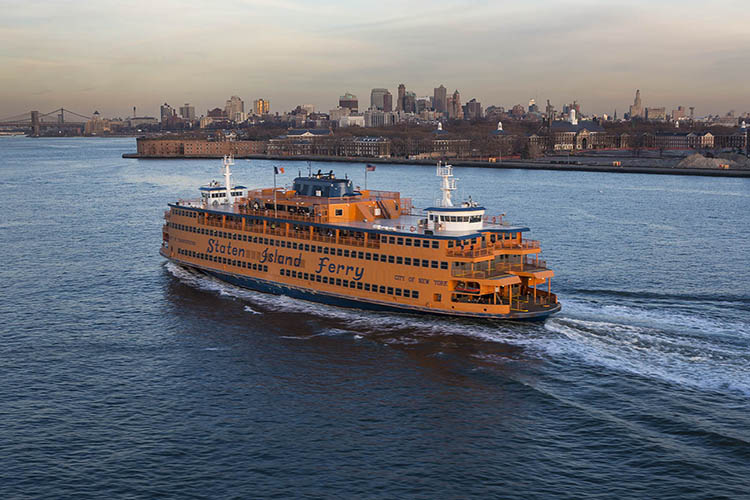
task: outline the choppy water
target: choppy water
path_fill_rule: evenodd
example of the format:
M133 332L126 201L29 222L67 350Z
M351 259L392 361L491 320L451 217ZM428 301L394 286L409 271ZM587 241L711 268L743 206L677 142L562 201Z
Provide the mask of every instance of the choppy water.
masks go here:
M0 239L5 264L0 268L2 325L0 404L0 494L4 498L681 498L750 498L750 180L734 179L456 168L463 191L512 221L529 225L557 276L552 283L564 304L564 312L540 324L486 322L346 310L245 291L168 264L158 256L163 211L168 201L194 196L198 185L219 176L219 161L135 161L119 157L135 148L133 139L52 139L0 138ZM371 187L414 194L416 206L425 207L435 198L437 181L431 168L380 165L368 178ZM234 178L253 188L273 182L269 161L237 162ZM362 184L362 164L315 166L347 173ZM308 165L286 163L287 173Z

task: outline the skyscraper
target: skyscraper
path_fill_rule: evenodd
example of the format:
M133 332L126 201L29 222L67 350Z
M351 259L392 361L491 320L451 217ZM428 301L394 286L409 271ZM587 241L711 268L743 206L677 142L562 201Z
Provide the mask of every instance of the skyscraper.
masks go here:
M264 115L269 114L270 110L270 102L266 99L260 98L254 101L254 113L261 116Z
M635 96L634 104L630 106L629 114L631 119L636 118L644 118L644 110L642 106L642 103L640 95L640 90L638 89Z
M388 90L384 88L373 88L371 92L371 99L370 108L378 110L384 110L384 98L386 94L390 94Z
M396 109L397 111L401 111L403 110L405 94L406 94L406 89L405 85L402 83L398 85L397 105Z
M342 96L340 96L339 101L339 108L347 108L353 113L358 113L358 99L356 95L347 92Z
M175 110L169 105L165 102L160 108L161 123L164 123L175 117Z
M447 90L442 84L438 87L434 88L434 92L433 101L435 111L445 113L447 109Z
M383 95L383 111L387 112L391 112L393 109L393 100L391 92L387 92L387 93Z
M460 94L458 90L455 90L448 103L448 117L452 119L461 119L463 116L463 112L461 104Z
M195 107L189 104L190 103L186 103L181 107L179 109L181 117L186 120L195 120Z
M244 101L237 96L231 96L229 100L226 101L225 106L225 113L229 120L236 121L243 121L242 115L244 114Z

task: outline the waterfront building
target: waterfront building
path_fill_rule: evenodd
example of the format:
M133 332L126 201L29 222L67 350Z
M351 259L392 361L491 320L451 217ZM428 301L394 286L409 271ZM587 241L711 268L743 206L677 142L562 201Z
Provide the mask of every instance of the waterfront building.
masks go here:
M234 141L230 140L216 141L210 141L206 139L153 138L136 138L138 155L145 157L222 157L226 155L232 155L238 157L256 155L266 154L266 141Z
M195 107L187 103L183 104L185 105L179 108L180 116L184 119L189 121L193 121L196 117L195 112Z
M351 137L342 139L339 152L340 156L362 157L381 158L386 158L390 157L391 143L388 139L381 137L363 136L365 137Z
M339 108L348 108L351 113L358 113L358 99L356 95L347 92L343 95L339 97Z
M260 98L254 101L254 113L259 116L266 115L270 113L270 101L264 98Z
M593 149L604 147L602 141L606 133L603 127L595 121L589 120L577 120L574 108L570 112L571 117L570 121L556 121L551 123L550 128L550 133L552 144L553 151L572 151Z
M110 132L109 120L102 119L99 112L95 111L91 119L86 122L84 128L84 135L101 135Z

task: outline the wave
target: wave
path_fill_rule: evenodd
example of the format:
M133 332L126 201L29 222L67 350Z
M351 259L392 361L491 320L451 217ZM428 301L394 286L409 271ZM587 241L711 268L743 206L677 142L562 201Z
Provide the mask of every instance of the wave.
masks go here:
M241 300L246 311L263 314L302 314L330 320L332 324L311 335L281 336L296 340L308 340L316 337L349 336L355 339L366 337L386 345L411 345L437 340L446 343L454 343L456 338L472 339L482 342L498 343L523 348L523 359L552 359L562 361L574 358L586 364L674 383L683 386L710 390L738 392L750 396L750 380L745 369L750 363L750 349L747 342L747 325L681 313L665 309L650 309L629 305L600 304L573 299L564 299L564 312L546 320L542 327L533 323L481 321L437 316L375 312L331 306L247 290L168 262L165 266L169 272L181 281L193 287Z

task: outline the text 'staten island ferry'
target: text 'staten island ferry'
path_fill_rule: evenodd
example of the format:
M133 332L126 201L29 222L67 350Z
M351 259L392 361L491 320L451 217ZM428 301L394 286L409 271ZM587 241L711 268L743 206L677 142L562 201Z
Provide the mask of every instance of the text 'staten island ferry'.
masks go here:
M487 218L484 208L470 200L455 206L450 198L457 185L450 165L437 165L437 175L441 178L442 199L422 215L414 214L411 200L395 192L353 189L352 180L336 178L332 172L295 178L292 189L277 188L250 190L231 182L232 159L224 157L224 186L215 181L201 188L201 199L171 203L165 214L161 255L178 264L194 268L241 287L334 305L370 309L503 319L540 319L561 309L549 285L554 274L540 258L540 242L522 238L528 228L509 225L499 217Z

